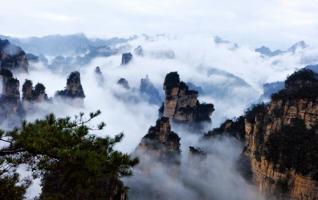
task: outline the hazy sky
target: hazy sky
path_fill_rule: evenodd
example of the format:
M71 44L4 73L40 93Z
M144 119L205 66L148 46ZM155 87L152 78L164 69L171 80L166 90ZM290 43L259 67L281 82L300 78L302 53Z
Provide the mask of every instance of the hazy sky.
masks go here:
M82 32L90 36L124 36L143 33L150 34L164 33L181 34L204 34L219 35L227 39L240 43L254 45L266 44L275 47L283 48L298 40L304 40L310 44L317 44L318 26L318 0L224 0L220 1L214 0L53 0L30 0L26 1L16 0L0 0L1 5L0 14L0 34L19 36L23 36L55 34L68 34Z

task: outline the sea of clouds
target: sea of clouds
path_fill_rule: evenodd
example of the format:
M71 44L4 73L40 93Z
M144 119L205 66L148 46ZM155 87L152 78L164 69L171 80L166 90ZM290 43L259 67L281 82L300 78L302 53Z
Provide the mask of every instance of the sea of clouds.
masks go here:
M35 85L38 81L44 84L49 97L54 96L55 92L64 88L69 74L64 71L80 71L83 88L86 96L83 106L75 107L61 101L55 101L38 105L40 111L27 114L27 120L31 121L44 116L52 112L60 117L67 116L73 116L81 112L88 113L100 109L102 113L91 125L97 124L101 121L105 122L107 126L104 130L91 133L100 136L108 135L112 136L121 132L125 134L123 141L117 145L117 149L128 153L132 153L150 126L154 125L158 116L159 105L154 105L141 98L138 92L140 79L148 77L163 96L163 82L166 74L172 71L177 71L182 81L192 83L203 88L206 92L198 97L201 102L214 103L215 111L212 115L212 124L206 128L211 129L217 126L226 119L241 115L252 104L258 102L262 92L262 85L268 82L281 81L297 69L301 68L308 64L315 64L318 50L312 47L298 51L294 54L287 54L269 58L263 57L248 46L240 46L236 47L231 43L215 43L212 36L173 36L161 35L159 36L141 36L123 45L122 52L131 51L141 44L145 56L134 55L132 62L125 66L121 66L121 54L108 57L94 59L89 65L79 67L75 66L70 69L59 71L49 69L41 64L31 64L29 74L17 74L21 86L25 79L31 79ZM210 153L207 159L194 168L187 162L188 145L203 145L198 142L199 136L190 134L185 130L175 130L181 138L182 160L183 169L180 176L175 178L166 173L165 166L149 175L144 176L135 169L135 176L124 181L131 187L132 199L142 199L134 191L138 191L137 185L148 185L148 187L156 187L161 186L166 199L211 199L259 199L258 195L250 184L245 181L235 168L236 163L242 149L239 143L228 138L218 139L209 144ZM28 198L35 196L40 190L38 181L28 191ZM128 80L131 89L127 90L117 84L118 79L123 77ZM100 67L104 77L104 83L98 83L95 72L96 65ZM127 96L138 96L139 101L131 100ZM146 193L143 199L147 199ZM200 189L193 187L197 185ZM226 90L226 94L221 93Z

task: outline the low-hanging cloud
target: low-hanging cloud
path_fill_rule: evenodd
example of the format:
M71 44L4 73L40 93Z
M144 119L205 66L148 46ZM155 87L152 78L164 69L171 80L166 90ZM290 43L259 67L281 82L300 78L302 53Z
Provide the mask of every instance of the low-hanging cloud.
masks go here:
M75 107L62 101L55 100L51 103L38 104L38 112L27 114L27 120L34 120L51 112L60 117L67 115L72 117L80 112L88 113L99 109L103 112L92 124L104 121L107 125L105 130L92 133L101 136L114 135L124 131L125 137L116 148L129 154L134 150L151 125L153 125L158 117L158 110L160 105L151 104L140 96L138 92L140 79L147 77L162 94L164 77L168 72L177 71L184 82L189 82L202 87L205 92L198 97L200 101L214 104L216 109L212 116L213 123L207 129L217 126L225 119L241 115L250 104L257 101L262 92L262 85L266 82L282 80L294 70L307 64L316 52L314 48L293 55L284 55L271 58L264 58L245 45L234 49L225 44L215 44L213 37L206 37L188 36L180 37L161 35L163 36L145 37L141 36L137 39L129 42L125 47L125 51L132 51L140 44L145 52L144 56L134 55L133 60L127 66L120 66L121 55L94 59L91 63L85 66L72 68L66 71L78 70L81 74L81 80L86 97L82 107ZM198 136L194 136L181 129L175 130L181 138L182 158L182 166L181 175L176 179L166 173L166 166L160 166L159 170L147 177L145 177L136 170L134 178L127 181L133 193L138 184L157 184L165 188L167 197L176 197L186 199L208 198L213 197L217 199L245 199L258 199L258 196L252 186L247 183L235 169L235 164L242 149L239 144L230 139L224 139L216 140L210 143L210 153L206 160L194 168L187 160L187 150L189 145L197 145ZM48 96L53 97L56 91L64 88L68 74L51 70L40 64L31 64L29 74L17 74L21 86L25 79L31 79L35 85L39 81L45 85ZM98 83L95 72L95 66L100 66L104 76L104 83ZM117 84L118 79L123 77L128 80L131 87L128 91ZM165 57L163 52L173 52L173 56ZM135 96L137 101L120 97ZM216 94L226 90L226 94ZM199 174L204 170L207 174ZM154 178L158 183L153 183Z

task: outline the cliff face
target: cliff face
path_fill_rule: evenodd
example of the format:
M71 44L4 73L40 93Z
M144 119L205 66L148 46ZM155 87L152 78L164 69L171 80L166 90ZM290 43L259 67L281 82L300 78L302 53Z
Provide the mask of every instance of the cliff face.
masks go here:
M168 161L179 162L180 150L180 139L178 135L172 131L170 125L169 118L163 117L158 119L155 126L150 127L147 134L143 137L137 149L142 154L146 153L161 161L165 162Z
M251 157L251 164L255 182L262 192L268 195L272 195L281 197L279 191L284 190L284 194L288 199L303 200L309 200L318 199L318 182L314 180L306 174L304 175L296 171L292 168L287 168L279 162L273 163L264 155L264 151L268 151L267 144L273 134L278 134L282 127L287 125L291 125L294 119L299 119L303 120L307 128L313 127L317 124L318 106L318 100L305 99L289 100L278 100L272 101L266 109L265 113L256 116L254 121L245 120L245 131L246 153ZM305 165L311 165L311 163L305 163ZM287 148L282 146L278 148ZM272 154L275 152L270 152L268 153ZM302 134L300 131L298 134Z
M20 81L15 78L13 78L13 75L9 70L4 69L0 70L0 74L2 78L2 94L0 98L0 118L1 120L10 119L15 120L17 115L18 116L22 116L24 112L23 111L22 106L20 101L19 82Z
M22 87L22 102L24 110L28 111L32 109L34 103L48 102L49 100L49 99L45 91L45 87L43 84L39 83L38 82L34 88L31 80L25 80L25 81Z
M255 184L268 197L275 197L279 199L306 200L314 200L318 199L318 163L317 158L318 148L318 75L309 70L300 70L289 77L285 82L285 88L272 96L272 100L268 105L260 104L255 106L247 111L244 117L244 123L240 122L241 126L234 126L239 123L230 120L214 132L237 132L243 142L245 142L245 154L250 158L251 168Z
M245 115L233 120L227 120L221 126L206 134L204 138L212 138L219 134L225 134L236 137L246 144L244 151L249 159L254 182L263 194L269 198L300 200L311 200L318 199L318 163L317 159L318 147L318 75L309 70L300 70L289 77L285 82L285 88L272 96L272 101L268 104L259 104L254 106L245 113Z
M296 173L292 170L281 172L277 169L273 163L267 161L267 160L263 158L259 161L255 159L251 159L251 165L253 174L253 178L256 185L263 194L268 197L276 197L277 199L306 200L316 200L318 197L318 182L310 177L306 176Z
M32 81L28 80L25 80L25 82L22 87L22 90L23 94L22 99L25 101L35 102L39 102L48 101L48 97L45 91L45 87L43 84L39 83L36 84L34 88L33 89L33 85Z
M27 72L28 70L28 61L25 53L20 47L10 44L8 40L1 40L0 38L0 68L5 69L13 70L23 72Z
M56 96L60 96L60 97L73 99L78 98L82 99L85 98L85 95L81 84L80 73L76 71L70 74L67 80L66 88L63 90L58 91L56 94Z
M129 52L127 53L123 53L122 56L121 65L125 65L129 64L133 57L133 55Z
M180 81L179 76L177 72L172 72L167 74L164 82L165 100L163 106L160 110L160 114L165 117L169 118L176 122L187 123L192 124L190 123L211 122L211 115L214 110L213 104L201 104L198 100L198 92L194 90L190 90L184 82Z

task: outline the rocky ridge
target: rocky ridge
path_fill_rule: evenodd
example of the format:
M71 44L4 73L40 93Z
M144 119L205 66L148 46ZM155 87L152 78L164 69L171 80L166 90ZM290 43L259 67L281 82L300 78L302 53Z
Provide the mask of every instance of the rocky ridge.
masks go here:
M49 100L48 96L45 91L45 87L43 84L39 83L36 84L34 88L31 80L25 80L25 81L22 87L22 101L24 110L28 111L33 109L33 105L34 103L49 102Z
M161 115L170 119L177 123L192 124L198 124L204 122L211 122L211 115L214 110L213 104L200 103L198 99L198 92L194 90L190 90L186 84L180 80L179 76L177 72L171 72L166 75L163 88L165 92L165 100L162 106L159 111Z
M28 72L28 61L25 52L19 47L11 44L8 40L4 40L0 39L0 67L1 69L5 69L12 70L20 72Z
M0 69L0 74L2 78L2 93L0 99L0 117L1 121L3 121L7 119L9 119L14 122L18 120L19 116L23 116L25 114L24 113L20 99L20 95L19 88L20 84L18 79L14 78L12 73L10 70L4 69Z
M158 119L155 126L150 127L147 134L143 137L140 143L137 148L137 151L142 154L146 153L154 156L158 160L166 162L170 161L179 162L180 150L180 139L178 135L171 130L171 126L168 118L164 117Z
M272 101L268 104L259 104L254 106L246 112L244 116L234 120L228 120L221 125L220 128L215 129L205 136L210 138L218 134L230 134L240 138L245 145L244 153L249 157L254 182L259 189L266 197L271 198L299 200L313 200L318 199L318 168L317 155L318 151L317 147L318 141L318 75L312 71L307 69L303 69L289 76L285 82L285 88L272 95Z
M73 72L72 71L67 80L66 87L64 90L57 91L56 96L73 99L78 98L82 99L86 97L85 96L81 83L80 73L77 71Z

